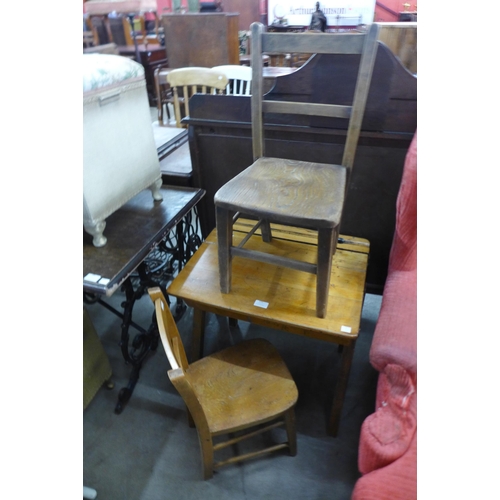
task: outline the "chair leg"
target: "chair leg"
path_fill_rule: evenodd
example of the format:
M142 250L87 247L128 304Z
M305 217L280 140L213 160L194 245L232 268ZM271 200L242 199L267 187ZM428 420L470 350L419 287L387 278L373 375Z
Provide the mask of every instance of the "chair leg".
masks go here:
M220 289L222 293L229 293L231 289L232 267L232 257L231 253L232 241L232 212L218 206L216 208L216 222L218 246L219 274L220 278Z
M167 96L165 100L165 108L167 116L167 120L170 121L171 117L169 107L169 101L173 101L173 95L169 89Z
M161 98L159 98L159 102L157 107L158 119L158 123L160 126L164 125L163 120L163 104L161 100Z
M155 89L157 101L157 105L158 123L161 127L162 126L164 125L163 120L163 105L161 88L159 84L159 78L157 72L159 70L155 70L154 79Z
M316 304L316 313L318 317L323 318L326 316L328 301L331 270L332 260L336 247L336 241L335 237L336 233L335 229L328 228L318 230L318 245L317 268Z
M213 443L211 435L202 435L199 429L197 429L198 433L199 441L201 449L201 453L203 465L203 475L204 481L213 477L214 465L214 458Z
M262 236L262 240L267 243L270 243L272 239L272 236L270 224L269 220L263 219L260 226Z
M288 440L289 452L291 456L296 456L297 452L296 430L295 425L295 418L294 409L292 408L286 412L284 417L285 419L285 426Z

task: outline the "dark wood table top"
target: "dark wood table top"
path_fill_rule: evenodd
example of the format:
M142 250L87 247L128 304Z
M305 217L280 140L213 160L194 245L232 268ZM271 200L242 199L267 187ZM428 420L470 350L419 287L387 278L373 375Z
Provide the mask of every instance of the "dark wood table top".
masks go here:
M266 67L263 67L263 79L270 78L275 78L291 74L297 71L298 68L294 67L289 67L270 66Z
M147 52L165 52L165 58L166 56L166 51L165 47L158 44L138 44L138 49L140 53ZM135 45L127 45L123 46L121 45L117 47L118 52L119 50L120 55L135 55Z
M107 218L104 233L107 238L107 244L103 247L97 248L92 245L92 236L83 231L83 287L85 292L109 296L113 294L153 249L199 201L206 194L203 189L183 187L163 186L161 190L163 197L163 202L155 202L149 190L142 191L126 204Z
M240 64L243 65L250 66L251 62L251 55L240 55L239 58ZM262 55L263 64L269 64L270 58L270 56L266 55Z

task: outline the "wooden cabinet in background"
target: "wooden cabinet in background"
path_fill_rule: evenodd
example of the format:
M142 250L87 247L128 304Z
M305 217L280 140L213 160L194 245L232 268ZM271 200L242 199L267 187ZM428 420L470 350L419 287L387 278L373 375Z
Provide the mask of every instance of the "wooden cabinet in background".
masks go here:
M161 17L161 24L164 29L166 51L168 55L168 64L170 68L193 67L191 66L210 67L231 64L239 65L238 13L223 13L202 13L166 14Z
M379 40L384 43L409 71L414 74L417 74L417 22L398 22L396 23L381 23L379 33Z

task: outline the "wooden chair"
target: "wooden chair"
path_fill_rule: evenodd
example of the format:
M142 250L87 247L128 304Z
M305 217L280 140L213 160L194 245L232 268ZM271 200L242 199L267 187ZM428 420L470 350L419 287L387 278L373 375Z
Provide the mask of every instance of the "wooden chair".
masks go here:
M94 35L94 45L102 45L114 42L112 32L110 27L109 20L107 15L90 15L88 18L88 23Z
M123 14L119 13L118 14L108 15L109 28L111 32L112 36L112 40L116 45L121 47L125 46L129 46L133 45L133 40L131 34L130 23L127 16Z
M228 78L221 72L210 68L194 67L188 67L173 70L168 73L167 77L167 81L172 89L174 101L174 109L176 121L176 126L179 128L183 127L187 128L187 125L181 125L181 117L189 115L189 98L196 93L208 93L215 94L217 90L221 94L228 84ZM183 107L184 114L181 114L181 103Z
M167 81L168 66L159 66L154 71L154 80L156 96L158 119L158 123L160 126L164 126L164 107L167 115L167 121L170 121L169 103L174 105L173 93Z
M229 80L228 84L226 87L226 94L237 95L251 95L251 89L252 71L250 67L237 65L223 65L211 68L223 72Z
M96 45L96 40L97 38L93 31L89 21L88 22L88 17L84 16L83 21L83 48L89 48L95 45Z
M346 34L278 33L265 33L262 24L253 22L252 27L252 135L254 163L219 189L214 198L219 253L220 287L222 293L229 293L231 289L231 261L234 256L250 258L316 274L316 315L321 318L326 316L332 257L335 253L344 203L354 159L377 50L378 25L373 23L366 33ZM359 70L352 105L263 100L262 52L285 52L324 54L334 53L361 54ZM349 120L343 158L340 165L318 163L266 157L264 145L263 112L342 118ZM311 229L318 231L318 243L317 262L313 264L282 257L278 258L262 252L256 252L243 248L246 238L238 248L232 246L232 224L240 213L254 217L259 220L252 234L260 224L264 241L271 242L270 222Z
M188 364L182 341L166 300L160 288L149 289L149 294L155 305L155 311L160 337L171 367L168 376L186 404L197 430L201 449L204 479L212 478L214 470L222 466L258 456L266 453L288 448L290 455L294 457L297 453L294 409L298 396L297 388L285 364L277 351L267 340L261 339L248 340ZM284 424L288 441L253 452L235 456L219 462L214 462L214 452L274 428ZM250 431L214 445L214 437L239 432L245 430Z

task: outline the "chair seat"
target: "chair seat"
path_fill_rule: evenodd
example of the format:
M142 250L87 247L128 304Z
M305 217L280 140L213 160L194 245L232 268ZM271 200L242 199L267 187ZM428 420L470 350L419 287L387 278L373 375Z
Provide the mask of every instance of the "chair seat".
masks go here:
M205 413L211 434L231 432L264 422L293 407L298 397L297 388L288 369L275 347L263 338L245 341L190 364L186 373Z
M214 198L215 204L223 208L266 219L270 216L276 222L310 228L335 228L340 222L344 200L346 181L346 168L342 166L277 158L261 157L250 166L219 189Z

